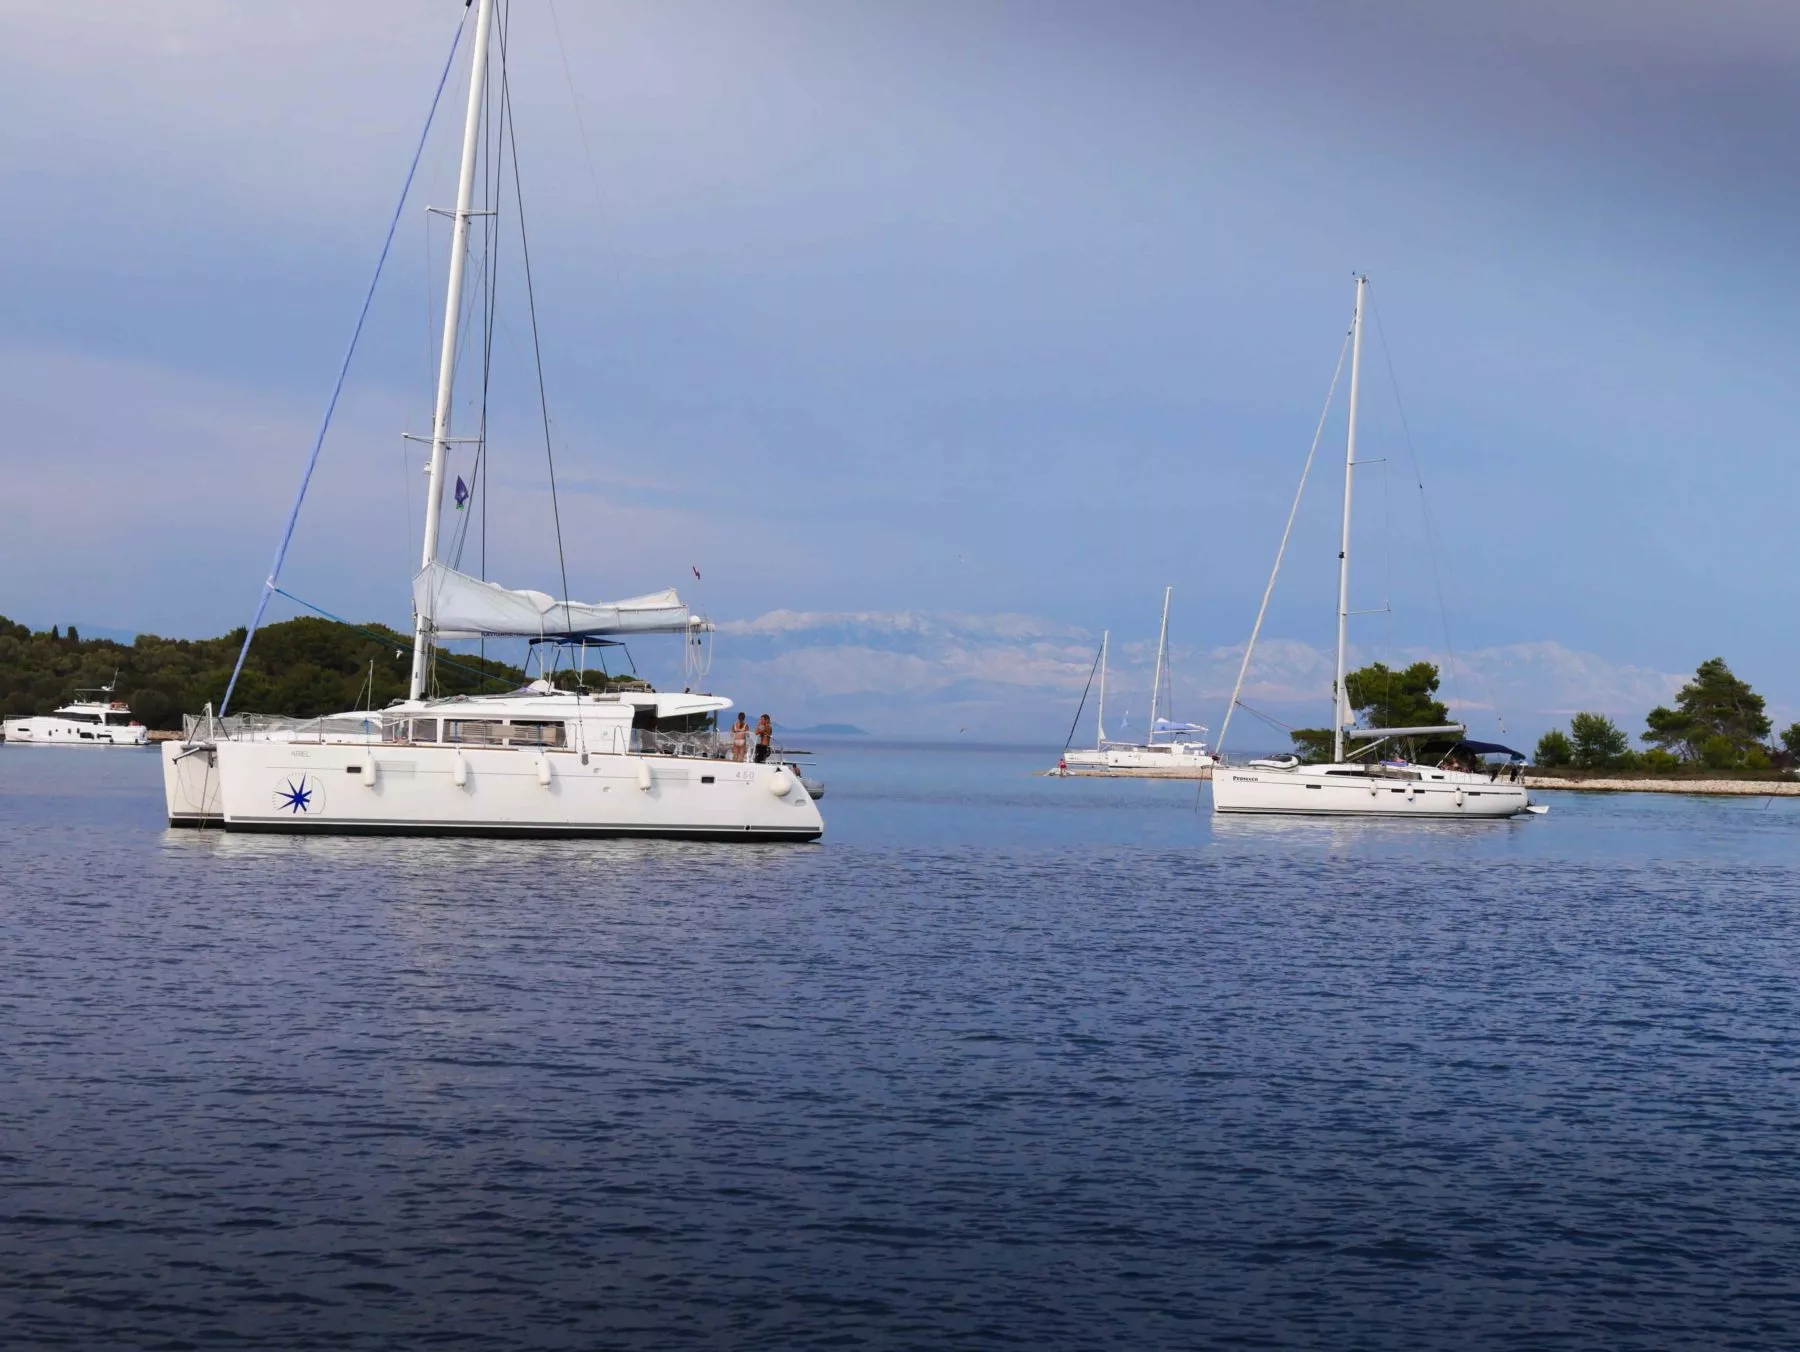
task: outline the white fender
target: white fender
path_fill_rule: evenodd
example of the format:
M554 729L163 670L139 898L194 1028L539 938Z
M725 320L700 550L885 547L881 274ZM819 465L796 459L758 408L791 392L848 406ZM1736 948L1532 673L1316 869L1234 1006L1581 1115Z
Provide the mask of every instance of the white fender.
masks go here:
M794 778L783 770L777 770L767 781L769 792L779 798L784 797L790 793L794 786Z
M452 765L452 777L454 785L459 788L466 787L468 780L468 770L467 763L460 750L453 752Z
M640 759L637 764L636 779L639 789L646 792L650 791L654 782L653 775L648 762Z
M1461 785L1458 785L1455 792L1455 800L1456 804L1459 808L1464 806L1465 798L1464 791Z
M372 754L365 757L361 772L361 782L365 787L372 788L377 784L377 764Z
M1379 795L1379 786L1372 778L1369 784L1369 791L1372 797Z
M552 781L552 770L547 755L540 752L536 759L536 775L538 783L542 786L548 787Z

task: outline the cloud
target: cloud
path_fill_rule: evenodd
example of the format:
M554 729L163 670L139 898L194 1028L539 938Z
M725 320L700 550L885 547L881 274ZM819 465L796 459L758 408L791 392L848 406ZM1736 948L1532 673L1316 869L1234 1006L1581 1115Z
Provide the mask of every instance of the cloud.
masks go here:
M721 623L713 688L746 702L780 708L784 721L852 721L881 734L949 735L971 725L991 737L1043 740L1062 736L1093 670L1097 639L1080 628L1029 615L906 611L809 612L780 610ZM1442 692L1474 728L1524 739L1582 709L1606 712L1632 728L1650 706L1670 698L1683 677L1542 640L1479 649L1458 655L1453 676L1441 657L1423 649L1381 654L1352 650L1350 662L1435 660L1446 673ZM1280 723L1318 722L1326 716L1333 673L1332 652L1302 641L1276 637L1260 642L1240 699ZM1242 644L1197 648L1173 644L1166 678L1179 716L1216 724L1230 698L1243 654ZM1109 722L1129 716L1141 726L1149 701L1154 643L1115 644L1109 653ZM1251 739L1275 735L1263 727Z

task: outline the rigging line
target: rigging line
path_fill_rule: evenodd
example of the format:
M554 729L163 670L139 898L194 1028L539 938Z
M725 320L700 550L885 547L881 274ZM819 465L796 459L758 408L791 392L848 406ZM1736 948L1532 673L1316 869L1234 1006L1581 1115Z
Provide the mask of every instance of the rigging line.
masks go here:
M1239 697L1258 636L1260 632L1303 496L1305 485L1316 455L1335 392L1351 342L1351 335L1347 332L1340 350L1340 355L1303 469L1302 474L1252 632L1243 657L1228 709L1214 745L1215 757L1222 750L1233 712L1239 705Z
M404 651L412 650L415 646L411 639L397 632L383 633L352 622L307 601L277 586L275 592L326 619L345 626L358 634L377 640L387 646L397 647ZM513 678L467 666L445 659L445 665L489 680L508 682Z
M1418 460L1385 333L1371 288L1371 308L1401 423L1403 434L1419 495L1436 593L1438 598L1451 686L1451 698L1458 705L1462 705L1455 652L1452 640L1445 591L1439 561L1435 530ZM1505 731L1505 720L1498 707L1491 684L1483 673L1501 731ZM1444 569L1449 567L1446 559Z
M1281 730L1291 733L1296 730L1294 726L1288 724L1239 701L1237 707L1243 708L1246 712L1268 724Z
M1098 670L1101 650L1097 650L1083 694L1063 749L1065 753L1072 744L1074 736L1085 708L1085 702L1092 685L1094 677Z
M564 546L555 473L551 431L541 353L541 346L529 252L528 234L524 215L519 160L516 144L516 118L511 115L507 57L506 26L499 29L500 44L503 121L511 152L516 208L533 342L533 348L553 511L553 516L565 610L565 623L572 623Z
M255 634L264 616L271 595L275 588L313 474L379 282L460 42L464 23L459 19L448 55L433 94L424 128L411 158L405 180L382 243L377 262L344 355L269 572L220 705L219 715L225 715Z
M549 0L548 7L574 112L595 197L596 205L601 215L605 215L605 205L586 126L561 31L555 0Z

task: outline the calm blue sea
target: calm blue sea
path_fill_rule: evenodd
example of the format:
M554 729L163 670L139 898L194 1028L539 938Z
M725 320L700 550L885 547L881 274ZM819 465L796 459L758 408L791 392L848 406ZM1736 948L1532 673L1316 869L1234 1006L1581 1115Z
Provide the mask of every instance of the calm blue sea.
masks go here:
M821 743L828 840L814 847L235 838L163 829L155 754L0 747L0 1343L19 1348L1792 1348L1800 1345L1800 802L1555 796L1549 817L1502 824L1214 823L1192 784L1034 779L1052 753Z

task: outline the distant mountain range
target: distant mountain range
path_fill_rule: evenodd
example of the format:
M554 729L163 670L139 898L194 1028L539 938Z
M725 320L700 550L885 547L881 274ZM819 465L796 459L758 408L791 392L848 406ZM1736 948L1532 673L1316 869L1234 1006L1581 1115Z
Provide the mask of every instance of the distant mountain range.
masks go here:
M779 724L774 725L780 732L791 734L827 736L870 736L866 730L848 723L824 723L811 726L792 728Z

